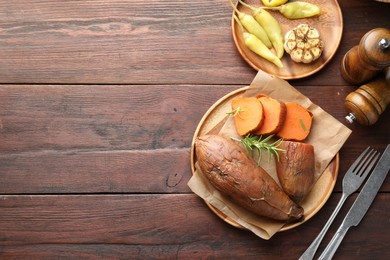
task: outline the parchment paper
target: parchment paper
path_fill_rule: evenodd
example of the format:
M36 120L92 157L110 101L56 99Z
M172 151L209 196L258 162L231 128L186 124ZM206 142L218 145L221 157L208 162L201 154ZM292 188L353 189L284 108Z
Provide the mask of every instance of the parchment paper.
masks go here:
M315 179L318 179L346 141L351 133L349 129L329 114L313 103L306 97L286 81L261 71L259 71L247 90L242 96L255 96L260 93L285 102L288 101L296 102L309 110L313 115L313 121L311 131L305 142L313 145L315 153ZM262 238L268 240L286 224L286 223L258 216L248 211L233 203L227 198L212 186L204 176L197 165L195 163L195 171L188 184L191 190L195 193L235 222ZM240 139L241 137L237 135L232 117L229 117L225 122L214 134L218 134L230 138L235 138ZM273 156L270 161L265 152L262 158L261 166L279 183L276 175L275 164Z

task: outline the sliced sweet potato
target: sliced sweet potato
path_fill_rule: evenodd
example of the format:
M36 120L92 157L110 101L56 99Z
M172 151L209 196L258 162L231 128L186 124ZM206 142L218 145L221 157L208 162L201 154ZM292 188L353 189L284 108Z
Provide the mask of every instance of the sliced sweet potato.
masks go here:
M277 176L283 189L295 203L300 203L305 196L310 192L314 184L315 163L314 148L312 145L300 142L288 141L283 141L279 147L286 152L279 152L279 159L276 163Z
M231 140L218 135L206 135L197 138L195 142L195 150L199 166L202 172L212 185L223 194L242 207L260 216L264 216L274 219L286 221L299 220L303 215L303 208L293 202L268 173L258 165L248 154L242 146Z
M244 136L258 129L262 124L264 118L263 109L262 105L258 99L254 97L240 97L233 99L231 105L234 112L234 122L238 135Z
M292 102L286 102L286 117L282 128L278 131L277 136L286 140L302 141L306 139L310 132L312 124L312 113L300 105L296 103Z
M281 101L265 96L260 96L258 98L263 107L264 116L264 120L260 128L253 133L259 135L268 135L277 133L281 128L283 126L286 115L286 105Z

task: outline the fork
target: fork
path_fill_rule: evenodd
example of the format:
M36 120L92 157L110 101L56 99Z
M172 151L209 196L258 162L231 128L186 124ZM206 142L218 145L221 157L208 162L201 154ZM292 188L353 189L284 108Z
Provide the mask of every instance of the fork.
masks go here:
M342 195L334 211L325 225L319 234L312 243L302 255L299 259L304 260L313 259L314 256L325 234L347 198L359 188L366 178L368 174L374 165L379 155L379 153L373 149L367 147L362 153L355 161L348 170L345 175L342 182Z

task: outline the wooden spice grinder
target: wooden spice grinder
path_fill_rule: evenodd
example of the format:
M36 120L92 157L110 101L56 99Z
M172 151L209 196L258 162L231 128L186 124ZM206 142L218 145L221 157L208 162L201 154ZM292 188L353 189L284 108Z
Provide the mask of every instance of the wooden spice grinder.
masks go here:
M372 79L377 75L385 68L390 66L390 30L383 28L376 28L366 33L361 39L359 45L353 47L345 54L341 63L340 71L343 78L350 83L358 85L365 83Z
M390 102L390 66L384 70L376 77L371 81L359 87L356 91L352 92L346 97L345 104L346 108L351 112L346 118L349 123L352 123L356 120L359 124L368 126L373 124L377 121L379 117L385 110L387 106Z

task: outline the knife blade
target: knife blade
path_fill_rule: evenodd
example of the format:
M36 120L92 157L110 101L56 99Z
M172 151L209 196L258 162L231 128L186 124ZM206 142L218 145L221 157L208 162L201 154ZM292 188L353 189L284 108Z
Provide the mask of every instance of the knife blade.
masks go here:
M358 225L361 221L368 210L377 194L387 175L389 171L390 167L390 143L386 148L380 159L374 169L349 211L345 217L339 228L319 258L320 259L331 259L336 251L342 240L345 235L350 227Z

